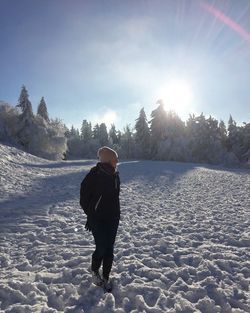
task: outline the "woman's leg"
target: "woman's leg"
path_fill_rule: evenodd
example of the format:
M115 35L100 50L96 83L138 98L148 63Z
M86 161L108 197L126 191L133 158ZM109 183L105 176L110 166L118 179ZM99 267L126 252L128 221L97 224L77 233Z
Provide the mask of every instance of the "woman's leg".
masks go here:
M106 228L104 224L99 222L94 222L92 226L92 232L94 239L96 248L93 254L92 255L92 262L91 267L92 271L97 272L98 272L99 269L103 260L106 249L107 244L106 241Z
M109 279L109 275L111 271L112 266L114 257L114 245L116 237L119 221L115 221L114 223L110 223L106 224L106 246L103 258L103 278L108 280Z

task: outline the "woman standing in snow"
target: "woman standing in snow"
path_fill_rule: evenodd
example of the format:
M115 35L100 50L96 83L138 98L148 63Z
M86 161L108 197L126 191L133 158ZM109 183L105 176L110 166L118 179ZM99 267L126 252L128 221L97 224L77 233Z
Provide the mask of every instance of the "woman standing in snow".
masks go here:
M112 285L109 277L112 266L114 255L114 245L120 218L120 205L119 201L120 183L119 174L117 170L118 156L116 152L105 146L98 150L99 161L95 167L93 167L83 180L81 184L80 197L80 204L87 216L87 221L85 227L87 230L92 231L96 248L92 256L91 271L94 283L99 286L103 286L105 290L110 292L112 289ZM101 278L99 271L102 263L103 274Z

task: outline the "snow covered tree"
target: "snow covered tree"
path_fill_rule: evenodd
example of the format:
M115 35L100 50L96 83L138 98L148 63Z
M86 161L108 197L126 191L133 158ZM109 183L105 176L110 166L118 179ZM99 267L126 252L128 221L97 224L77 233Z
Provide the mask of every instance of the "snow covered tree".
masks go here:
M120 130L117 131L117 135L118 143L116 144L120 145L121 143L121 138L122 134Z
M68 141L67 143L68 147L67 155L67 159L74 158L91 158L96 157L96 152L100 146L100 145L104 145L108 144L108 135L106 126L104 123L95 125L92 132L92 127L91 123L86 120L83 120L80 135L78 129L76 129L72 126L69 132Z
M191 151L192 158L191 161L199 162L218 163L223 162L223 158L226 150L222 143L221 136L221 131L218 125L218 121L210 116L207 120L203 114L202 114L196 117L194 115L190 116L187 122L187 132L189 140L189 147Z
M84 121L83 119L81 130L81 138L82 138L84 142L90 141L92 137L92 127L91 123L87 123L89 122L85 119Z
M167 116L166 112L164 108L164 104L162 100L158 100L156 103L160 105L156 109L152 111L151 116L150 126L152 137L155 141L155 139L161 140L166 138L166 124Z
M121 136L121 149L120 153L122 158L127 158L125 159L133 158L134 156L135 144L132 131L130 125L126 125L126 126L124 129L124 131Z
M29 100L29 96L27 90L23 84L21 91L18 101L18 103L16 107L21 109L21 113L19 117L20 124L19 122L20 128L18 134L17 133L18 138L18 142L28 151L30 151L29 147L33 134L31 130L35 121L34 122L34 117L33 115L31 102Z
M229 132L235 129L237 125L236 124L235 120L233 119L231 114L230 114L228 122L228 130Z
M244 139L243 128L238 126L230 114L230 117L228 123L228 150L235 155L238 159L239 160L241 160L242 155L244 152L243 143Z
M49 123L38 113L35 117L32 112L32 107L28 97L28 93L24 85L21 92L16 108L11 108L11 106L0 107L0 127L1 125L1 117L4 117L4 126L5 136L13 143L20 145L28 152L44 158L53 159L61 159L66 149L66 139L65 135L66 129L60 120L57 119L53 120ZM1 126L0 128L0 136L1 134ZM21 108L21 114L19 113Z
M61 121L57 119L51 120L49 124L39 115L38 115L33 118L33 122L29 124L29 126L21 130L21 136L19 133L19 140L21 137L21 142L27 152L45 158L54 160L58 159L62 159L63 155L66 150L66 143L65 130L64 126Z
M151 116L152 118L150 122L151 126L151 141L152 157L157 159L170 160L175 160L175 153L179 157L183 152L184 146L185 128L185 124L180 118L174 111L170 111L166 112L164 108L164 104L162 100L159 100L157 103L159 104L158 108L152 112ZM181 144L181 150L177 148L180 142ZM186 159L186 156L183 158Z
M0 101L0 140L6 142L14 143L18 143L18 136L17 136L20 129L20 123L18 114L18 110L6 102Z
M108 135L107 128L105 123L101 123L99 127L99 138L98 138L101 146L109 144L108 143Z
M165 124L166 137L169 139L174 140L174 139L183 135L185 131L185 124L177 114L176 112L172 111L167 111L166 114L166 126Z
M186 124L187 128L187 132L189 140L189 146L191 151L192 159L189 161L201 162L202 160L203 162L206 157L206 149L205 144L206 146L204 139L206 140L205 130L206 128L206 119L202 112L199 116L191 115L189 117Z
M185 125L178 115L173 111L166 111L166 124L165 128L166 134L166 138L160 141L158 151L155 157L158 159L165 160L187 161L190 156L186 138L185 129Z
M47 147L47 150L45 150L45 156L47 153L47 157L51 159L62 159L66 150L67 146L67 140L64 134L65 134L66 129L65 129L64 125L60 119L56 118L57 119L51 119L50 122L49 126L47 129L49 140L48 138L49 143Z
M70 136L73 137L78 137L79 139L79 136L80 138L79 131L76 127L75 129L73 125L72 124L70 131Z
M49 122L49 116L48 114L46 102L45 103L44 97L42 97L40 102L38 106L37 113L37 115L39 115L47 122Z
M109 139L112 145L117 145L118 143L118 138L116 129L114 124L111 124L111 127L109 133Z
M154 158L157 154L160 142L161 141L166 139L167 138L166 131L166 124L167 116L166 112L164 108L164 104L162 100L158 100L156 103L160 105L156 109L152 111L151 116L150 126L151 134L151 145L152 155Z
M99 137L100 127L98 123L94 126L93 131L93 138L95 139L99 139Z
M65 123L64 125L65 129L65 133L64 134L67 139L70 138L71 134L70 130L66 125Z
M141 108L139 116L137 120L136 118L135 131L135 140L137 147L138 151L137 152L138 156L142 158L148 158L150 153L150 130L148 125L147 118L145 113L144 108Z
M227 135L227 131L226 126L223 120L220 120L219 127L219 133L223 147L227 147L227 142L228 140Z
M82 157L83 144L78 128L76 128L72 125L70 129L66 128L64 134L67 140L67 144L66 159L73 159Z
M239 140L238 135L238 128L236 123L233 119L231 115L231 113L229 118L228 125L228 138L229 150L235 150L234 147L236 147Z
M242 146L242 152L241 159L243 162L247 162L250 163L250 123L242 123L245 125L242 128L243 137Z
M191 160L191 155L189 147L187 138L185 136L181 136L174 139L174 141L168 138L165 140L161 141L161 143L159 147L157 155L157 159L161 160L178 161L183 162L187 162Z
M32 116L33 118L32 106L30 101L29 100L29 96L26 88L23 84L21 91L18 102L17 107L21 107L20 108L22 112L22 119L25 120L31 120Z
M69 159L76 159L82 157L82 142L79 137L71 137L67 139L67 147L66 158Z

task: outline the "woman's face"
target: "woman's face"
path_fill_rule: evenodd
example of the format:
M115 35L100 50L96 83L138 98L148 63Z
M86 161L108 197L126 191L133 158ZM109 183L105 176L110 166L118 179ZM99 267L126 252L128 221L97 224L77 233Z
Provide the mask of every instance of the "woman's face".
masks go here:
M118 163L118 159L115 155L111 160L110 162L113 167L116 168Z

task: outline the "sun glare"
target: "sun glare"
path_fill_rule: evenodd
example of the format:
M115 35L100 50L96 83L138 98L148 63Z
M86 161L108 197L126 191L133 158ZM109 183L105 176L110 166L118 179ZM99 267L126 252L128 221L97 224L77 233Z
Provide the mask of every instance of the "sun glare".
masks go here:
M108 125L109 125L115 122L117 118L117 116L116 112L112 111L113 110L109 110L105 113L104 113L103 117L100 118L101 121Z
M163 100L165 109L166 111L171 110L173 110L180 114L185 112L185 111L189 109L192 104L193 98L193 93L191 85L186 81L185 80L175 79L177 80L172 80L167 83L160 89L158 93L158 97Z
M101 115L101 113L97 115L97 114L90 116L89 119L90 120L92 121L93 125L98 124L105 123L108 128L114 123L117 121L117 113L114 111L110 109L109 109L104 112Z

